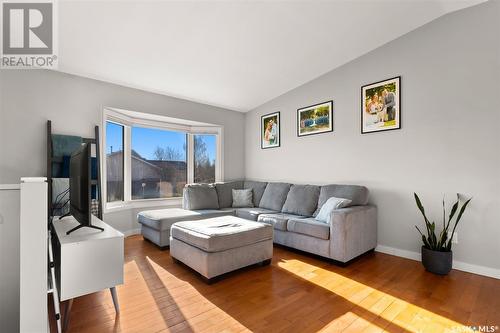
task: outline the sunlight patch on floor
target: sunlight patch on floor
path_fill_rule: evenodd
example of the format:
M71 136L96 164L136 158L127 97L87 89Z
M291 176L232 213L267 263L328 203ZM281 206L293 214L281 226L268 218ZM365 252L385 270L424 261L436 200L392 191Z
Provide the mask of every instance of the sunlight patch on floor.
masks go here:
M330 291L368 312L368 316L359 316L351 312L347 312L324 327L325 331L334 331L339 324L348 325L346 331L358 332L363 331L382 331L384 327L391 323L410 332L418 333L423 332L473 332L459 323L398 298L328 270L294 259L280 261L277 266L307 281ZM382 323L378 328L362 317L373 316L374 321L380 316Z
M184 281L168 271L154 261L152 258L146 257L150 266L169 294L173 303L175 303L179 312L186 318L186 322L193 331L209 330L210 331L237 331L248 330L245 326L204 297L200 292L188 282ZM188 285L188 291L185 290ZM183 286L183 288L178 287Z
M376 332L381 332L382 329L354 313L349 311L333 320L320 330L320 332L351 332L355 333L360 332L364 329L372 329ZM354 321L358 325L353 325ZM347 329L344 328L348 325Z
M140 325L141 321L148 321L151 325L159 330L166 328L165 318L162 315L162 303L158 302L154 297L155 289L152 290L144 275L144 271L134 259L126 263L124 268L126 279L124 285L118 287L118 292L119 298L123 297L132 302L126 305L122 305L119 320L119 329L135 331ZM133 284L134 288L126 288L125 286ZM168 306L168 302L164 302L165 308ZM166 297L161 298L167 301Z

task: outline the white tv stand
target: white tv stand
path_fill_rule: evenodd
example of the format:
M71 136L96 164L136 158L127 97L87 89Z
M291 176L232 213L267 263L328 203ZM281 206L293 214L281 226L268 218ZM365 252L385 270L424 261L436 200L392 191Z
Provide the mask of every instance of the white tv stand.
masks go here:
M69 320L69 315L74 298L103 290L110 289L116 313L119 313L119 304L115 286L123 284L124 244L124 235L96 217L92 215L92 225L104 228L104 232L91 228L81 228L67 235L66 232L80 225L71 215L60 219L54 216L53 223L54 237L53 242L56 272L56 283L61 302L69 300L63 319L64 323L63 330L67 328Z

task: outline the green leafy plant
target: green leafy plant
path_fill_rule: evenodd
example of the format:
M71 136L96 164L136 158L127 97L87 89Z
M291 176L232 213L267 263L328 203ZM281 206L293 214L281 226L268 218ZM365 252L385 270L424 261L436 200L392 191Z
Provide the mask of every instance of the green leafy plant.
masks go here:
M422 238L425 248L436 251L447 252L451 251L452 239L458 224L467 206L472 199L471 197L465 201L461 200L461 196L457 193L457 201L453 204L447 221L446 218L446 214L445 201L443 197L443 228L438 237L436 234L436 226L435 222L430 222L425 213L425 210L418 195L414 193L415 200L418 208L423 215L427 231L427 236L416 226L415 226ZM454 223L451 234L449 234L451 223L458 210L459 212ZM463 201L460 210L459 210L460 202Z

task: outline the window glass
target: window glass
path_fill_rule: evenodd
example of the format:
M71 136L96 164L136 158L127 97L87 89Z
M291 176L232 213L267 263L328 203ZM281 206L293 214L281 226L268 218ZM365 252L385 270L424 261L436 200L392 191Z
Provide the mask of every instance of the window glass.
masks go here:
M194 182L199 183L208 183L215 182L216 177L215 176L216 150L217 146L216 139L216 135L208 135L194 135Z
M181 197L183 188L187 181L187 163L186 154L187 138L186 133L166 130L140 127L132 127L131 132L131 192L132 200L159 198Z
M107 202L122 201L124 200L124 157L123 153L124 131L124 126L111 122L106 122L106 173L107 171L106 182Z

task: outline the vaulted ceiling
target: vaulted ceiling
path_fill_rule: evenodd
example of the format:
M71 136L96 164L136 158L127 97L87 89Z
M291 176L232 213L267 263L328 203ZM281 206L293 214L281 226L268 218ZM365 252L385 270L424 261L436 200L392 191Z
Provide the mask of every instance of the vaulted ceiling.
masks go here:
M354 0L350 1L122 1L59 1L59 70L65 72L244 112L309 81L449 12L476 4L482 0Z

